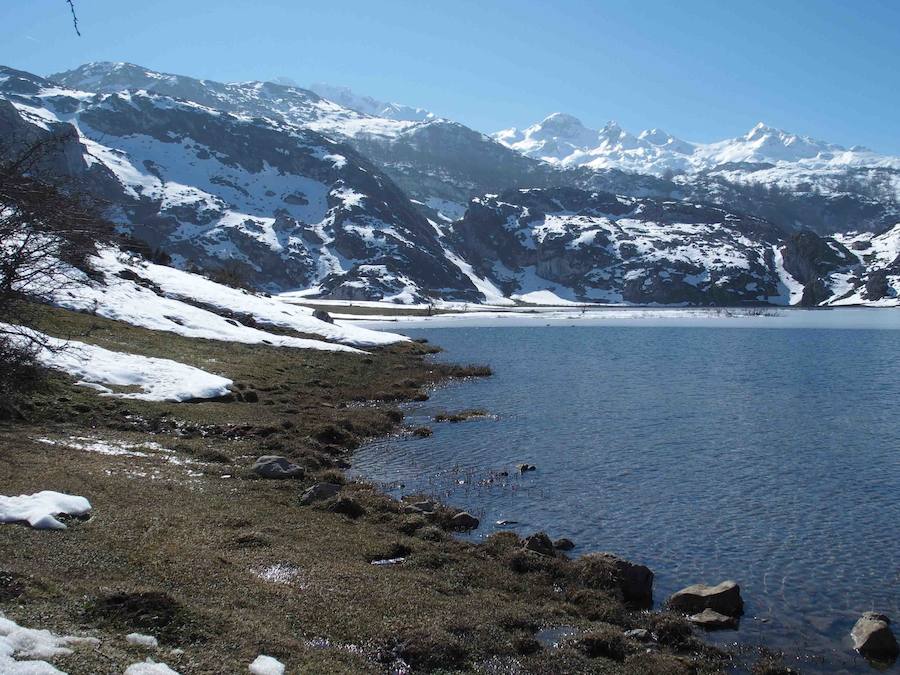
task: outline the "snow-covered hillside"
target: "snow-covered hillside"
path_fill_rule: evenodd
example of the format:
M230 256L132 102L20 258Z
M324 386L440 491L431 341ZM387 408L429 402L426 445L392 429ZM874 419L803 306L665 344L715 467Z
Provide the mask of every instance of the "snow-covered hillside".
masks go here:
M509 296L527 300L543 292L567 300L644 304L723 305L760 304L811 306L840 303L898 304L900 283L900 258L897 251L899 226L879 236L865 234L845 239L823 238L811 232L786 233L766 221L706 205L621 197L564 188L544 190L518 190L474 200L463 219L454 226L456 243L476 272Z
M316 287L335 297L417 299L429 289L454 289L461 299L474 298L474 288L456 266L446 260L429 224L390 179L352 149L308 129L273 119L226 112L197 103L136 89L101 95L61 88L46 80L8 69L0 72L0 116L11 129L6 134L18 138L76 132L68 141L69 172L80 180L91 180L94 189L115 206L113 216L120 227L155 249L163 249L180 268L230 269L253 285L277 291Z

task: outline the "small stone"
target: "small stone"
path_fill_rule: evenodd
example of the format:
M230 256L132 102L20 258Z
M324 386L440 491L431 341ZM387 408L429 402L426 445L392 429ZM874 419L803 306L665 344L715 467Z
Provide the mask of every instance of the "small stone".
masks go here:
M291 462L284 457L278 456L262 456L257 459L252 468L253 472L262 478L273 479L303 478L305 472L303 468Z
M574 549L575 545L573 541L567 538L560 538L553 542L553 545L555 549L563 551L568 551Z
M854 648L866 657L877 659L891 660L900 655L900 647L890 627L890 620L886 615L873 612L865 612L852 628L851 635Z
M305 490L300 498L300 505L307 505L328 499L334 496L342 489L342 485L331 483L318 483Z
M467 512L463 511L453 515L450 521L450 528L457 531L465 531L475 529L479 526L480 522L479 519Z
M735 581L725 581L713 586L702 584L696 584L685 588L672 595L669 599L668 604L671 609L688 614L695 614L700 613L707 608L728 616L738 616L743 613L743 603L740 593L740 588Z
M521 463L516 465L516 469L518 470L521 475L527 472L536 470L536 466L531 464L525 463Z
M690 622L703 628L709 630L737 628L737 619L732 616L728 616L707 608L701 612L687 617Z
M643 629L633 629L625 632L624 635L626 638L635 640L641 642L647 642L653 640L652 635L649 630Z

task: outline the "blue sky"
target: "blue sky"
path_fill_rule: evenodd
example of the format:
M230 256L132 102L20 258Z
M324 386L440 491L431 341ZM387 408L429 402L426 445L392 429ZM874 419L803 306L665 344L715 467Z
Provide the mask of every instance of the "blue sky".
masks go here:
M159 70L227 81L289 77L304 85L316 81L347 85L359 93L424 107L485 132L529 124L556 110L574 114L593 127L613 118L633 132L656 126L688 140L711 141L746 133L757 121L846 145L860 144L900 155L900 3L894 0L669 0L555 0L356 1L258 0L156 0L147 3L118 0L76 0L83 36L75 36L64 0L1 0L0 5L0 64L44 74L99 60L129 61Z

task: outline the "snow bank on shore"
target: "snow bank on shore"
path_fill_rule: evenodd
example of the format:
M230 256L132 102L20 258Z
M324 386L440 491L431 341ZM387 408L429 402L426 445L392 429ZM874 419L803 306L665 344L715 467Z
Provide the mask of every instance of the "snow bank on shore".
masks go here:
M72 279L54 294L53 302L61 307L94 314L145 328L170 332L188 337L331 351L358 352L360 348L390 344L408 340L403 336L350 326L339 326L315 318L311 309L288 304L278 299L257 295L215 283L201 276L169 267L147 263L110 248L104 248L90 262L103 276L102 283L90 279L81 272L71 271ZM256 323L316 336L322 339L309 339L276 334L246 323Z
M22 495L10 497L0 495L0 523L27 523L34 529L66 529L65 525L54 517L62 514L74 516L81 516L86 514L92 509L89 501L84 497L66 494L53 491L43 491L28 495Z
M75 341L68 342L33 332L36 339L47 346L38 351L37 360L45 366L65 372L77 379L77 384L93 388L108 396L153 401L181 401L212 398L228 394L231 380L176 361L108 350L97 346ZM114 391L109 386L136 387L141 391Z

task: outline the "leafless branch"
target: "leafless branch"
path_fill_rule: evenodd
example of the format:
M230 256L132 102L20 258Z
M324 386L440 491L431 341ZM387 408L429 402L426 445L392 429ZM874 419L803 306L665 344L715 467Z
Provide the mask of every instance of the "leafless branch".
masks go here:
M70 8L71 13L74 27L76 33L80 38L81 34L79 28L77 15L74 4L74 0L66 0Z

